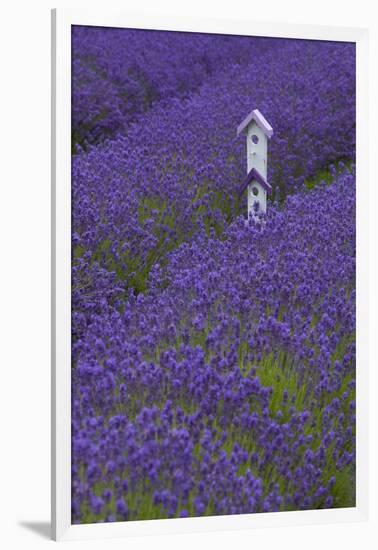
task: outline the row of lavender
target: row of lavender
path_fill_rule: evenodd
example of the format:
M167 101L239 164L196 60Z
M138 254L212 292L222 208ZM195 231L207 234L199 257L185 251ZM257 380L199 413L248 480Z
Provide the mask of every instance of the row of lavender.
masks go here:
M250 40L248 37L184 33L171 32L112 29L74 26L72 34L73 64L73 125L74 143L82 144L95 143L126 129L129 124L136 120L140 114L147 111L157 101L171 97L187 97L195 90L210 76L233 64L243 64L258 57L273 46L272 41L263 38Z
M148 292L124 299L121 289L108 299L101 285L91 298L102 310L92 314L89 327L73 347L73 517L76 522L108 521L209 514L224 514L346 506L354 504L354 428L355 300L354 283L355 261L355 210L354 173L344 173L329 186L291 197L283 210L271 207L265 226L248 226L240 219L231 225L221 240L203 232L171 254L165 267L155 264ZM75 297L75 311L83 306L83 295ZM103 281L104 288L110 288L108 280Z

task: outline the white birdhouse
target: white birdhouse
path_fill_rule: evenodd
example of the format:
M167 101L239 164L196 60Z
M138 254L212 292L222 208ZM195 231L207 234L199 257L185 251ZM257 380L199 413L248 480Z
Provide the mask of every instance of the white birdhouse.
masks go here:
M245 130L247 142L247 176L239 190L241 195L247 187L248 191L248 217L252 216L255 220L258 216L258 212L266 213L267 204L267 194L271 193L272 189L270 185L267 181L267 158L268 140L273 134L273 129L267 121L259 111L256 109L249 114L237 128L237 136Z

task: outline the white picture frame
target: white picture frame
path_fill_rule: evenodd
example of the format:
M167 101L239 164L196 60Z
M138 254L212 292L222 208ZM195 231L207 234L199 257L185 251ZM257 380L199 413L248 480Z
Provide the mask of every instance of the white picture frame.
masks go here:
M84 10L52 10L52 535L55 540L72 540L168 533L200 532L218 530L360 521L367 518L368 510L368 256L368 98L367 69L368 31L364 29L307 25L259 23L242 20L203 19L154 17L133 13L93 9ZM71 525L71 418L70 393L71 351L70 346L71 324L71 180L71 25L82 25L200 32L356 42L357 61L357 254L357 491L355 508L252 514L232 516L187 518L77 525Z

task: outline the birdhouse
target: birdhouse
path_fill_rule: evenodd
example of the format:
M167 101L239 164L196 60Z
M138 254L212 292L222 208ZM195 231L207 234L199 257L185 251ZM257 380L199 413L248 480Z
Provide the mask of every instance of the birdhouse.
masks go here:
M267 181L267 162L268 140L273 134L273 129L258 109L255 109L244 119L237 129L237 134L246 133L247 149L247 176L240 188L239 193L241 195L248 188L248 217L257 218L259 212L265 213L267 206L267 195L273 191L270 185Z

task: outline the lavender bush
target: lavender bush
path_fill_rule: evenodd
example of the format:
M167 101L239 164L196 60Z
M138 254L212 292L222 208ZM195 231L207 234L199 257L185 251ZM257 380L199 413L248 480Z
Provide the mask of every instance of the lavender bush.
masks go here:
M79 523L355 506L355 48L351 44L75 27L73 33L73 81L72 388L72 519ZM258 223L245 221L246 197L239 200L237 190L246 173L245 141L235 137L237 125L254 106L260 108L276 130L270 143L268 178L275 190L265 218Z

